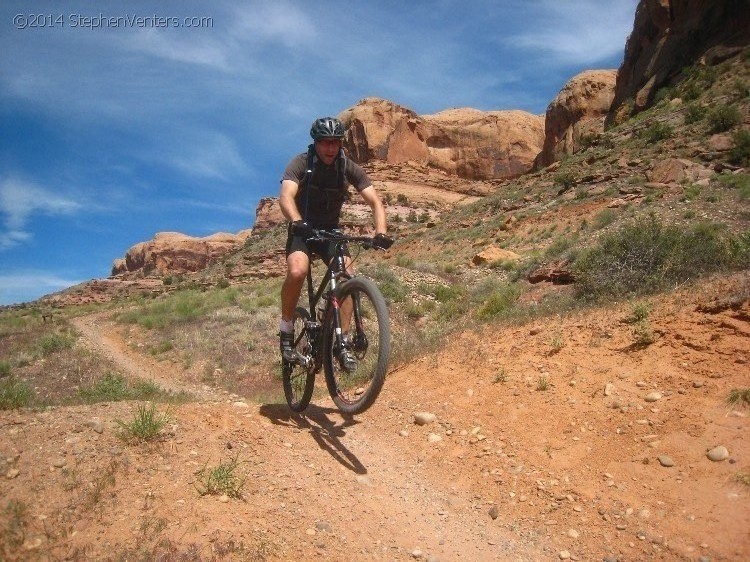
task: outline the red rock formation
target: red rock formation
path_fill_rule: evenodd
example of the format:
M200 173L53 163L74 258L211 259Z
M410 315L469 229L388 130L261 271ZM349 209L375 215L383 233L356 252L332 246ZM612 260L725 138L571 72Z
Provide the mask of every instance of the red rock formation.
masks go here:
M156 269L163 275L173 273L185 273L198 271L206 267L210 261L241 246L250 234L251 230L245 230L237 234L219 233L203 238L196 238L184 234L172 232L157 233L153 240L136 244L128 250L124 259L115 260L112 270L112 276L135 272L146 274Z
M634 29L627 41L624 60L618 72L615 95L608 121L614 121L617 109L627 100L632 98L634 111L639 111L649 106L656 91L679 76L683 68L693 65L711 48L716 52L708 58L715 62L739 50L750 42L750 11L747 0L640 0L636 10Z
M543 144L543 118L523 111L496 111L484 112L469 108L448 110L432 115L418 116L415 112L386 100L368 97L339 115L348 128L345 144L350 157L361 163L377 159L392 164L409 162L419 165L426 165L465 179L484 180L516 176L529 171Z
M255 213L254 230L260 231L273 227L285 221L279 205L278 197L266 197L260 199Z
M543 150L536 159L535 168L545 167L580 148L582 136L601 133L604 128L604 120L612 104L617 73L615 70L589 70L581 73L570 79L547 108L545 119L545 134Z

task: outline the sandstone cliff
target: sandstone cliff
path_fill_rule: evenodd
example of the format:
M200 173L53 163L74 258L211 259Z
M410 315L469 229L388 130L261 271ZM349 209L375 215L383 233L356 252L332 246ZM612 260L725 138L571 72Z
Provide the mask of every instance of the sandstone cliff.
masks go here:
M603 131L605 118L613 101L617 72L613 70L590 70L578 74L567 83L547 108L545 119L545 133L543 149L537 158L535 167L544 167L573 153L580 148L582 139L587 135L597 134Z
M408 162L428 166L465 179L478 180L496 179L517 176L530 170L537 155L541 150L544 138L544 118L522 111L481 111L469 108L448 110L432 115L419 116L414 111L389 101L376 98L366 98L339 115L348 128L345 144L348 152L353 159L361 163L378 160L393 164Z
M202 238L198 238L175 232L167 232L157 233L153 240L136 244L127 251L124 259L114 260L111 275L115 276L135 272L146 274L155 270L162 274L195 272L205 268L211 260L241 246L250 234L251 230L244 230L237 234L223 233L218 233Z
M684 68L694 64L711 48L714 52L708 56L708 62L713 62L737 52L750 41L750 10L747 0L640 0L636 10L633 30L626 43L624 60L618 72L614 101L608 121L614 121L616 110L629 99L633 100L633 110L637 112L649 106L657 89L676 80Z

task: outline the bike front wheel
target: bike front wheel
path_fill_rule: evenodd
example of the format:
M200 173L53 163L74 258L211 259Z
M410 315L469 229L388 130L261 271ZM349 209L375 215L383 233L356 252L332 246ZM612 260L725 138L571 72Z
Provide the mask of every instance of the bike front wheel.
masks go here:
M382 389L388 368L391 343L390 321L385 300L374 282L365 278L355 277L338 286L334 294L339 303L342 336L337 339L333 315L329 313L324 334L323 348L324 352L323 362L328 390L337 407L343 412L349 414L361 413L372 405Z
M301 412L308 406L313 394L315 376L314 367L310 364L306 365L289 363L282 360L282 375L285 397L290 409L296 412ZM295 310L294 322L295 348L302 357L312 357L312 344L309 340L309 335L306 329L306 322L310 320L310 315L306 309L299 307Z

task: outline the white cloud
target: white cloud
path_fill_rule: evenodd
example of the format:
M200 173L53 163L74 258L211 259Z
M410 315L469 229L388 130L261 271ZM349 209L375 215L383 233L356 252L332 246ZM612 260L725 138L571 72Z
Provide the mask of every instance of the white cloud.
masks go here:
M7 249L29 240L32 235L26 231L26 226L30 217L35 214L50 215L66 215L75 213L81 208L81 204L67 197L55 194L50 190L13 177L3 179L0 183L0 215L2 215L2 225L3 229L0 233L0 250Z
M54 273L42 270L26 270L5 274L0 274L0 304L5 305L31 301L47 294L55 292L79 283L81 280L65 278Z
M534 51L550 58L551 62L578 65L590 64L616 56L624 51L625 41L633 26L636 0L614 0L610 2L595 0L572 2L561 2L557 0L544 0L534 4L537 21L536 25L528 27L526 32L509 35L503 42L508 46L527 51Z

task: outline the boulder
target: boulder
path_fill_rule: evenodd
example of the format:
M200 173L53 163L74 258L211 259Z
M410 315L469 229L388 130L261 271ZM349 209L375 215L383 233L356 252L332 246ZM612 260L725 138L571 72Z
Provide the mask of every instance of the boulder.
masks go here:
M590 70L578 74L567 83L547 108L545 118L545 133L543 149L535 161L535 168L545 167L577 151L581 145L581 140L584 136L600 134L604 129L604 120L612 104L617 74L617 70Z
M521 256L511 251L502 249L495 246L489 246L472 258L472 265L483 265L492 263L498 261L515 261L519 260Z
M377 160L393 164L408 163L413 166L427 166L464 179L485 180L517 176L531 170L535 158L541 150L544 138L544 117L521 111L481 111L469 108L453 109L430 115L419 116L414 111L389 101L376 98L367 98L338 115L347 127L345 146L350 157L360 163Z
M260 199L255 212L254 231L260 231L269 229L286 221L282 213L279 205L279 201L277 197L266 197Z
M713 175L712 171L696 163L686 159L670 158L656 163L652 169L646 173L647 179L651 182L663 184L678 183L684 180L694 181L709 178Z

